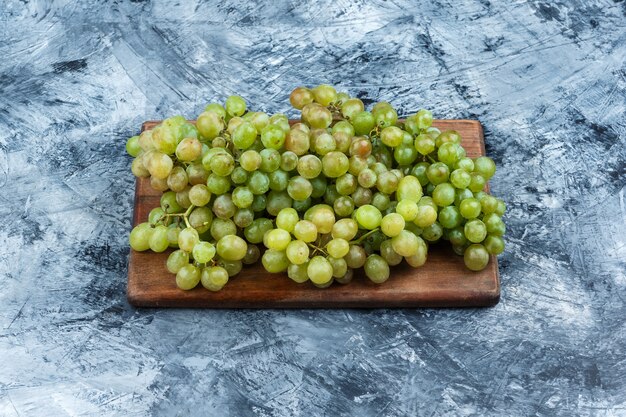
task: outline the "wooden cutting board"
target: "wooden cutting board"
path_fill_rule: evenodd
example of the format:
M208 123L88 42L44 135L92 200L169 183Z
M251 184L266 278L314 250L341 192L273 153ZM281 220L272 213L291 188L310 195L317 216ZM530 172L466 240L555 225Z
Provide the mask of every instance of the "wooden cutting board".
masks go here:
M416 270L405 263L391 268L391 277L387 282L377 285L368 280L360 269L350 284L342 285L336 283L325 289L318 289L310 283L298 284L287 277L286 273L274 274L266 272L260 263L242 268L242 272L230 280L223 290L213 293L200 286L189 292L177 288L174 276L166 270L165 263L170 251L159 253L130 251L127 294L129 302L135 306L148 307L226 308L376 308L419 307L463 307L495 305L499 301L500 287L497 260L492 256L487 268L479 272L473 272L464 267L463 258L454 254L448 241L429 246L427 263ZM466 120L437 120L432 124L442 130L453 129L459 132L468 155L474 157L485 154L482 126L478 121ZM136 183L133 225L146 221L151 209L158 206L161 193L153 190L147 179L138 179ZM143 124L142 130L151 129L159 122L150 121Z

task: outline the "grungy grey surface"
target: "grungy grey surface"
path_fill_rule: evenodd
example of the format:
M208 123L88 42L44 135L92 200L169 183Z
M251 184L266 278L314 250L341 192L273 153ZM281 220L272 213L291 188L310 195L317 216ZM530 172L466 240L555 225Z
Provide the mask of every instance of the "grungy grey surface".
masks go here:
M626 3L622 1L401 1L239 2L149 1L6 1L0 3L0 242L0 416L124 415L299 416L626 416ZM195 117L207 102L242 93L256 110L288 112L288 93L299 84L312 86L327 81L366 100L389 100L405 114L427 106L439 118L477 118L485 126L487 151L499 165L491 190L507 201L507 251L501 256L502 300L495 308L460 310L217 311L135 309L125 299L128 246L134 183L124 139L138 132L142 121L177 114Z

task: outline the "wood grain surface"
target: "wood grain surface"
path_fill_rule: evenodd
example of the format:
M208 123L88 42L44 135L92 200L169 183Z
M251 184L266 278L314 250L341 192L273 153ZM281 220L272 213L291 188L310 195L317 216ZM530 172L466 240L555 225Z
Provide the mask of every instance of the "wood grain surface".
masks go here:
M208 291L200 285L194 290L184 291L177 288L174 276L165 269L165 262L169 253L137 252L131 249L128 271L128 300L132 305L146 307L233 308L381 308L414 307L467 307L496 305L500 296L500 284L496 257L492 257L487 268L479 272L469 271L464 265L462 257L455 255L447 241L429 246L428 259L425 265L415 269L405 263L391 268L391 278L380 286L370 282L360 269L350 284L342 285L336 283L325 289L318 289L310 283L298 284L289 279L285 273L276 274L268 273L260 264L244 267L241 273L231 279L223 290L215 293ZM482 126L478 121L466 120L437 120L432 124L441 129L455 129L462 135L462 144L470 157L485 155ZM146 221L150 210L158 205L161 193L152 189L147 179L137 179L136 186L133 225ZM142 130L151 129L159 122L150 121L144 123Z

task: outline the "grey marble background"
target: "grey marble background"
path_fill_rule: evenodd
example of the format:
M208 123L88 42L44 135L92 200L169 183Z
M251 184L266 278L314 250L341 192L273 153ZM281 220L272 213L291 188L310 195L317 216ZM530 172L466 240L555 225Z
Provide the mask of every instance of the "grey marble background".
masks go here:
M223 416L626 416L626 3L622 1L512 1L478 0L277 2L111 1L4 1L0 2L0 324L0 416L200 415ZM207 102L242 93L255 108L271 112L288 111L288 93L299 84L313 85L329 82L367 100L387 99L405 113L428 106L438 118L473 118L485 126L487 150L500 167L491 189L509 204L507 250L501 257L502 300L495 308L466 310L211 311L134 309L125 299L129 231L133 193L130 159L124 152L125 138L137 133L142 121L180 113L193 118Z

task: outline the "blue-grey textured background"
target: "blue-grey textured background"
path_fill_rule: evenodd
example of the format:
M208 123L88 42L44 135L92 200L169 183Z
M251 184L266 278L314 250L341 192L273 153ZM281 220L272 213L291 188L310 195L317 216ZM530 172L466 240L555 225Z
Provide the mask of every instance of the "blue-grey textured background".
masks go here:
M124 415L307 416L416 416L626 415L626 171L626 2L617 0L525 1L464 0L394 1L247 2L233 1L4 1L0 2L0 254L0 416ZM134 309L125 300L129 232L134 182L124 150L125 138L137 133L142 121L179 113L193 118L207 102L235 93L243 94L254 108L272 112L288 111L288 93L299 84L312 86L326 81L365 99L389 100L405 113L427 106L439 118L473 118L485 125L487 150L500 167L491 189L509 204L507 250L500 258L502 301L495 308L470 310L209 311Z

